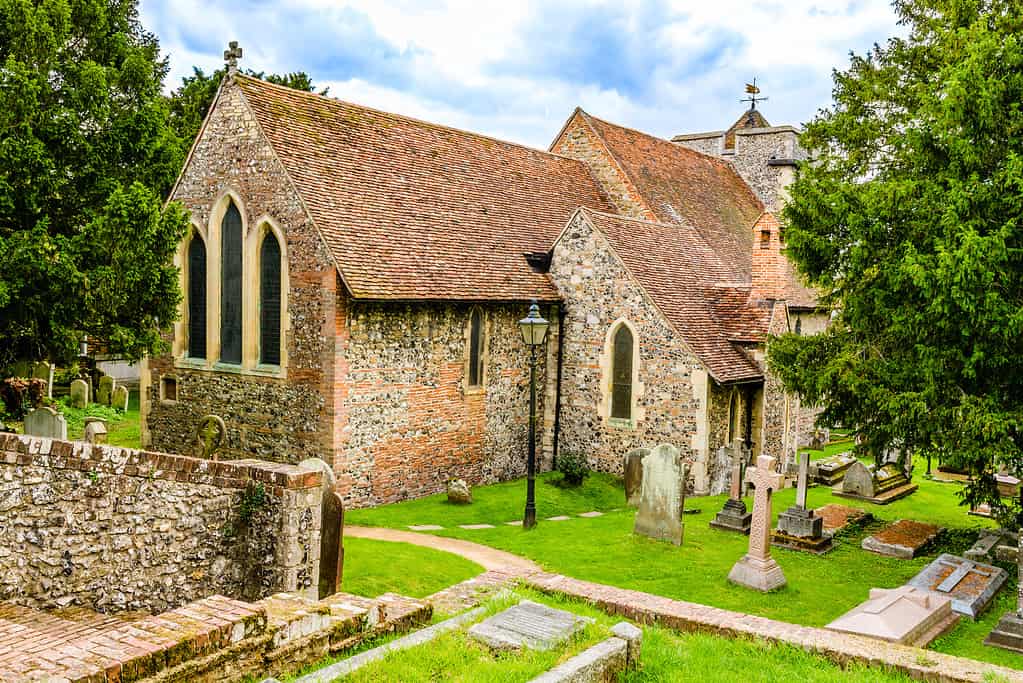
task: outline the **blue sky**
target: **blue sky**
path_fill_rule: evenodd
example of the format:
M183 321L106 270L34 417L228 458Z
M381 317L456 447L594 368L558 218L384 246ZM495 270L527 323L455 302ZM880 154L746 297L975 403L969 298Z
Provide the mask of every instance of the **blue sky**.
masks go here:
M194 65L210 70L222 65L222 52L229 40L238 40L245 51L242 66L269 72L307 71L318 86L329 86L334 97L545 148L576 105L603 119L665 136L725 128L742 113L743 84L756 76L770 100L759 106L771 124L801 124L830 102L832 68L846 68L850 51L861 53L900 30L887 0L652 0L641 1L533 0L494 2L463 0L291 0L265 1L141 0L142 23L157 34L172 67L168 87L175 87Z

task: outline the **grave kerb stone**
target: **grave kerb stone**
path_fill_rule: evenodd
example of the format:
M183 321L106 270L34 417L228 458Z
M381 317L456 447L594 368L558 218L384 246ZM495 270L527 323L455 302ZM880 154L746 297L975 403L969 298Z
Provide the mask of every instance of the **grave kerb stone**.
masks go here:
M469 628L469 635L496 650L520 650L524 648L542 650L549 650L569 638L594 620L586 617L582 617L567 611L554 609L528 600L525 600Z

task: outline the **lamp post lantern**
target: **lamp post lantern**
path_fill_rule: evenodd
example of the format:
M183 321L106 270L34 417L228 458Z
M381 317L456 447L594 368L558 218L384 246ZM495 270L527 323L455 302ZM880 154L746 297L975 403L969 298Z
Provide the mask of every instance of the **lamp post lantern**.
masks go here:
M535 496L536 425L536 350L544 341L550 323L541 316L537 303L533 301L526 317L518 322L524 342L530 348L530 379L529 426L527 472L527 497L523 523L523 529L533 528L536 523Z

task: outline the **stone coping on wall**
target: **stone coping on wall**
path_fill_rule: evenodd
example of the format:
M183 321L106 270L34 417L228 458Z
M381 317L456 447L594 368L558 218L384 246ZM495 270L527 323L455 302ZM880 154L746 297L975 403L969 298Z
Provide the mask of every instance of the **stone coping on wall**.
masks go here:
M14 434L0 434L0 464L66 469L173 481L216 486L220 488L245 488L249 482L263 483L271 487L274 494L279 495L284 491L314 488L321 486L321 473L296 466L252 459L221 461L207 460L187 456L75 441L68 441Z

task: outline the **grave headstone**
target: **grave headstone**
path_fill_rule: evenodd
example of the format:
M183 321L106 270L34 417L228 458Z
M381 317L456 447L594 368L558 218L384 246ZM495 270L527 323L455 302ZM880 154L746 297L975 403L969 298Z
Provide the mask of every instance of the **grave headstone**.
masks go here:
M911 520L899 520L877 533L864 539L860 545L864 549L881 555L903 559L912 559L918 554L943 531L941 527Z
M340 591L342 586L344 552L343 543L343 524L344 516L343 499L335 492L337 481L336 476L330 465L320 458L309 458L298 463L300 468L321 472L321 515L320 538L320 564L316 598L321 600Z
M951 598L953 611L975 620L984 610L1009 576L1004 570L994 566L975 562L966 558L944 553L928 565L906 584Z
M96 394L96 403L106 406L111 405L111 396L116 384L114 378L108 375L104 375L100 378Z
M226 439L226 425L223 419L216 415L208 415L200 420L196 433L196 439L201 450L201 457L205 459L216 459L216 455Z
M903 586L893 589L871 589L867 600L827 625L829 630L866 636L894 643L919 647L924 647L955 624L959 617L951 608L952 600L911 586Z
M84 421L84 441L95 444L102 444L107 443L108 433L106 421L101 418L95 417L86 417Z
M41 380L46 383L46 394L48 398L52 398L52 384L53 368L48 362L41 361L34 364L32 368L32 378Z
M71 382L70 389L71 406L78 409L83 409L88 405L89 393L88 384L82 379L76 379Z
M888 463L874 471L859 461L855 461L847 470L841 484L833 488L833 494L842 497L861 500L882 505L890 503L910 495L917 490L918 485L911 482L905 473L896 464Z
M468 483L463 479L453 479L448 482L447 491L447 499L449 503L463 505L472 504L472 499L471 490Z
M681 545L683 534L682 517L684 506L686 472L678 449L668 444L662 444L653 449L642 461L643 471L639 508L635 517L634 533L661 540L669 541L676 545Z
M536 650L548 650L567 640L594 620L565 611L556 609L527 600L523 601L470 627L468 632L470 636L496 650L520 650L524 648Z
M971 548L964 553L965 557L976 562L984 562L989 563L995 560L1005 562L1016 563L1018 559L1018 534L1004 529L987 529L981 530L977 540Z
M734 565L728 576L728 581L764 592L779 588L786 585L786 579L781 568L770 554L771 526L771 498L774 490L783 486L785 477L775 471L777 460L770 456L762 455L757 458L756 470L750 479L755 487L751 527L748 552Z
M814 481L818 483L830 486L834 486L843 480L848 470L853 463L858 462L856 458L850 453L842 453L817 461L811 464L811 475Z
M995 475L996 484L1000 497L1013 498L1018 497L1020 492L1020 479L1008 473L1000 473Z
M1023 533L1018 534L1019 544L1017 558L1019 579L1018 584L1017 609L1006 613L984 641L985 644L1023 653Z
M631 451L624 456L624 483L626 499L626 504L630 507L639 507L642 486L643 468L642 461L650 453L650 449L644 448L638 448Z
M819 554L823 554L832 548L832 537L823 535L823 518L815 515L813 510L806 507L809 472L809 453L804 452L800 459L797 480L797 492L795 505L791 506L779 515L777 528L773 535L773 544L784 547Z
M733 455L729 497L724 504L721 510L709 524L711 527L726 531L732 531L746 534L750 533L752 513L747 512L746 504L742 499L742 484L744 476L745 452L741 447L734 450Z
M49 406L44 406L29 412L24 419L24 434L61 440L67 440L67 426L65 417Z
M118 384L114 389L111 395L111 407L112 407L122 412L126 412L128 408L130 393L127 387Z

